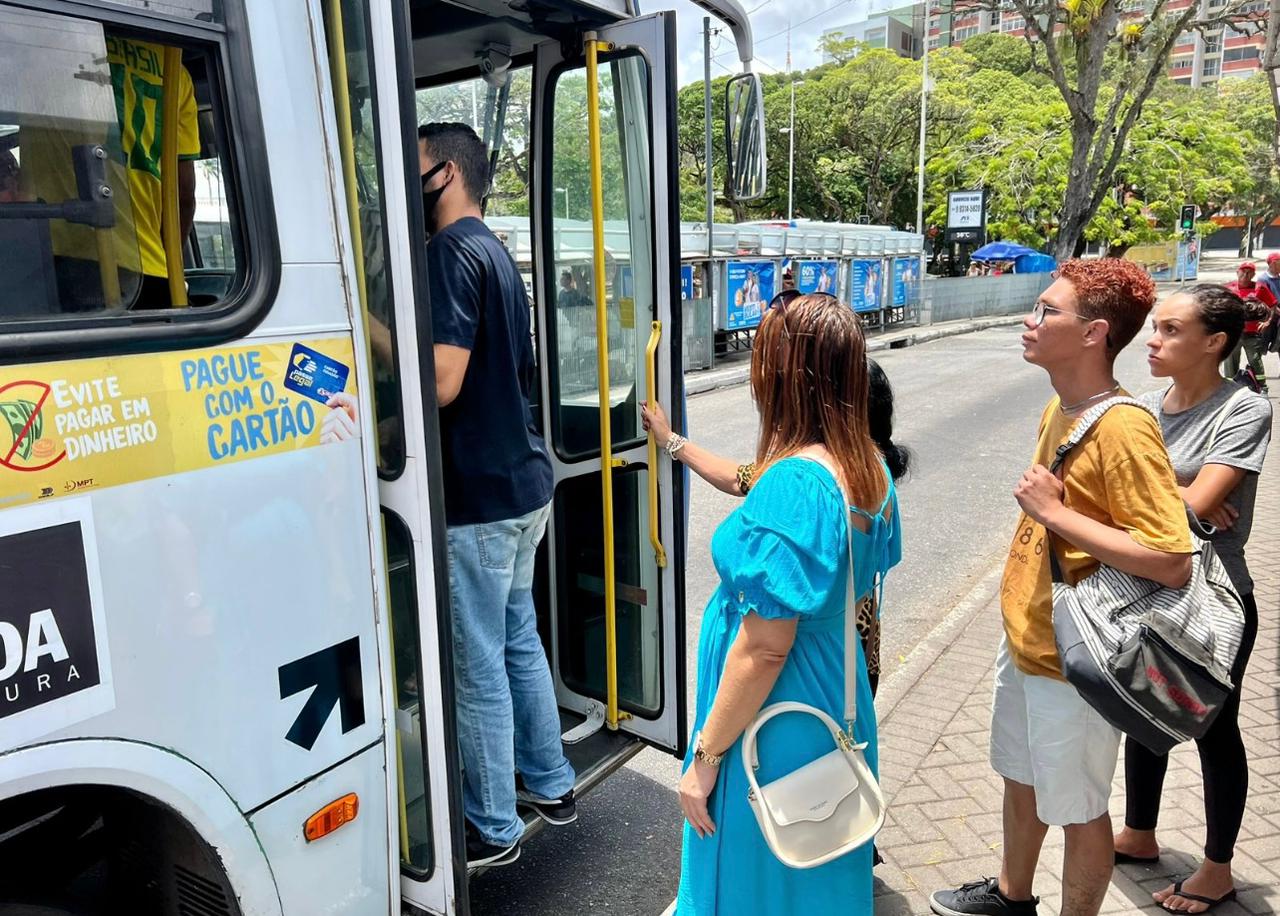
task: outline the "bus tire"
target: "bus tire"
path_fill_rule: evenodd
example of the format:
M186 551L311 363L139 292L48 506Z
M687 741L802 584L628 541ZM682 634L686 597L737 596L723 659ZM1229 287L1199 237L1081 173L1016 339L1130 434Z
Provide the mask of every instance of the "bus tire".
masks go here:
M0 828L8 826L11 839L0 845L0 885L6 897L0 899L0 916L99 916L103 913L132 912L171 916L194 912L207 916L241 916L241 908L216 852L175 810L129 789L81 785L44 790L0 803Z

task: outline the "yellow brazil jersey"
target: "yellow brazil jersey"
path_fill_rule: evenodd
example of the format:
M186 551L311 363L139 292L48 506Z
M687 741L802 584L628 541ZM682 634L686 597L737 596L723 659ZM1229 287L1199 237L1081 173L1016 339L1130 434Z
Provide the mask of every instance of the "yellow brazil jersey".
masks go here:
M19 140L24 185L30 194L49 203L77 198L71 148L80 143L102 143L112 153L123 154L123 162L109 162L108 181L119 190L127 179L127 195L116 194L114 234L117 264L122 268L160 277L168 276L161 232L161 164L163 95L169 84L163 72L164 45L107 34L105 41L114 99L115 123L107 124L80 114L57 123L30 122L21 126ZM186 67L180 67L173 88L179 93L178 152L179 159L198 159L200 147L194 86ZM55 254L96 260L95 245L90 228L55 219L50 227Z

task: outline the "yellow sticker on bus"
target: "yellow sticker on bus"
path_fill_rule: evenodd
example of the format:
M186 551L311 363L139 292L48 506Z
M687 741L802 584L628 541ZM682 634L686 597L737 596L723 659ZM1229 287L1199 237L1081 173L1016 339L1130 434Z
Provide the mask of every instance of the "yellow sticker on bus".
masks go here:
M0 368L0 507L283 453L359 437L359 416L353 372L353 348L349 337L72 361Z

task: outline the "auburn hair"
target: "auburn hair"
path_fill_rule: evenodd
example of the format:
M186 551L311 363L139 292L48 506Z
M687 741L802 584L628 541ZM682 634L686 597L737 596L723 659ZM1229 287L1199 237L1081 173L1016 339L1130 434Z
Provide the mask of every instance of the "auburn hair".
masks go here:
M827 295L803 295L767 313L757 332L751 360L751 386L760 416L760 434L757 450L757 480L771 464L818 443L825 447L839 468L848 500L863 508L879 507L889 487L878 450L870 432L868 414L869 376L864 338L858 317L850 307Z
M1108 322L1107 346L1109 355L1114 356L1132 341L1143 326L1156 300L1156 286L1144 269L1135 262L1116 258L1071 259L1060 266L1056 276L1071 282L1076 295L1079 315L1091 319L1102 319Z

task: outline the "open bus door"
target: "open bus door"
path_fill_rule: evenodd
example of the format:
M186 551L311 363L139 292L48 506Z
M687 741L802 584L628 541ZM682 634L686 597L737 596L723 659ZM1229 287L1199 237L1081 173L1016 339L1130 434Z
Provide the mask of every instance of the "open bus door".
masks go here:
M683 753L685 741L684 478L652 444L641 425L640 402L655 396L680 429L683 409L675 126L674 13L663 12L599 29L577 47L548 41L535 49L532 133L537 167L533 201L542 416L555 474L555 498L547 538L550 574L543 577L541 603L550 610L551 665L561 707L581 716L566 733L566 743L596 739L598 732L629 734L672 753ZM588 82L595 51L595 99Z

